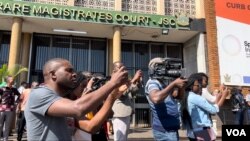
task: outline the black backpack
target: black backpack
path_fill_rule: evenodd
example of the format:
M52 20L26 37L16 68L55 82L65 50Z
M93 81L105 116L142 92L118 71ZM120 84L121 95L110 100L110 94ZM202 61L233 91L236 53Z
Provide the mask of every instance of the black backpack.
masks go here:
M243 97L242 99L236 92L234 95L233 93L230 99L232 110L234 112L238 111L239 109L244 110L246 109L246 105Z
M231 98L230 96L230 101L232 112L235 112L239 110L240 108L240 103L236 97L236 94L232 94Z

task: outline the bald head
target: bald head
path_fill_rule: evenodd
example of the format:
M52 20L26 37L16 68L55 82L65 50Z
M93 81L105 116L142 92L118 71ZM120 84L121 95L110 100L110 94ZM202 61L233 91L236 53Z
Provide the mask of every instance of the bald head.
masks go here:
M65 59L61 58L52 58L54 59L49 59L51 60L47 61L43 67L43 74L45 82L47 80L49 75L51 72L54 72L59 69L62 65L63 67L63 64L67 62L69 63L69 61Z
M122 62L118 61L117 61L113 63L113 71L115 72L119 70L119 67L120 69L123 65L124 66Z

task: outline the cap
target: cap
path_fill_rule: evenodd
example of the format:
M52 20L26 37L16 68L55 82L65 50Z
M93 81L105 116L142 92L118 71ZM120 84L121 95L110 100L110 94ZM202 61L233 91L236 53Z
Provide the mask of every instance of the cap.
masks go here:
M159 57L157 57L152 59L151 59L149 63L148 68L151 69L155 67L155 64L160 64L164 63L164 59Z
M158 64L163 64L164 63L164 59L160 57L156 57L156 58L151 59L148 66L149 71L149 75L155 74L154 73L155 65Z

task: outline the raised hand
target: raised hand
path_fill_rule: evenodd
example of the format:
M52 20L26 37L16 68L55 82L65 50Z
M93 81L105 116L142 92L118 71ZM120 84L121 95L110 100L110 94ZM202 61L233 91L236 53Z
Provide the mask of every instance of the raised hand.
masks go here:
M121 87L116 88L112 91L110 95L114 98L112 99L117 99L129 88L129 84L124 84L120 86Z
M224 87L221 92L224 97L227 97L229 95L229 91L228 87L224 86Z
M94 77L92 77L88 82L86 88L87 88L91 89L94 83Z
M141 70L137 70L132 80L131 79L131 83L139 82L142 77L143 74Z
M187 79L179 78L175 79L173 82L175 85L176 86L179 88L180 88L184 87L187 81Z
M223 84L221 84L219 90L222 91L225 89L225 85Z
M125 67L126 66L122 66L122 67L118 69L119 70L113 73L109 82L115 84L115 86L119 87L120 86L123 84L128 82L128 72Z
M137 70L134 77L136 78L137 81L141 76L142 78L143 72L141 70Z

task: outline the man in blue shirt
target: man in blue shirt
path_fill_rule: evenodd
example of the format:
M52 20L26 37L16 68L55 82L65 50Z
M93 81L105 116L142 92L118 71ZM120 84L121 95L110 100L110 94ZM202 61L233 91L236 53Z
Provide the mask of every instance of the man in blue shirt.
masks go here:
M172 95L173 92L176 88L181 89L184 85L186 81L186 79L184 79L178 78L172 81L165 80L160 78L155 78L154 76L154 72L153 72L158 65L164 65L164 59L162 58L154 58L149 62L149 66L150 78L147 82L146 86L145 87L145 93L150 106L150 108L152 112L152 125L153 133L155 140L174 141L178 141L179 139L178 130L180 127L180 122L178 108L178 104L177 102Z

